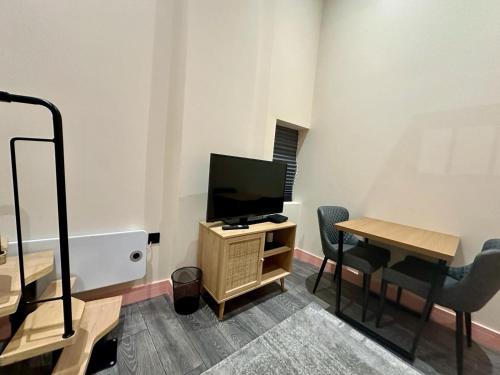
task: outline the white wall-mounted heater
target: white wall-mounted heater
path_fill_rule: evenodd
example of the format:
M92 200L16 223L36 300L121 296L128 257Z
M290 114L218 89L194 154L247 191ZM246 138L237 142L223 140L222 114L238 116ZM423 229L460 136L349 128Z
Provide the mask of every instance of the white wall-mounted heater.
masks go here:
M120 232L81 236L69 236L70 273L78 278L72 292L80 292L131 281L143 278L146 272L147 233L142 230L139 231ZM59 240L55 238L38 240L23 241L24 254L51 249L54 250L56 274L60 278ZM17 255L17 242L10 242L9 247L9 255Z

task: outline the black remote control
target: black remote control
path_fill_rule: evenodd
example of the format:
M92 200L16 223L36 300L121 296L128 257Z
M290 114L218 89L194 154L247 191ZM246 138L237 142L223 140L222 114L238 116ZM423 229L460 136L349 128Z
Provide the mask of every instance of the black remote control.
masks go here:
M249 226L245 224L235 224L233 225L224 225L222 226L222 230L231 230L248 229L249 227Z

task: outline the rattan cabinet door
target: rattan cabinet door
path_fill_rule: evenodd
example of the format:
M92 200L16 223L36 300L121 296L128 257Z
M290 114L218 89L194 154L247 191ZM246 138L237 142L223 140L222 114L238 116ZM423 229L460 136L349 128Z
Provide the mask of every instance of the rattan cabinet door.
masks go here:
M225 241L224 250L221 286L223 299L243 292L246 290L251 289L260 284L262 272L264 244L264 233L254 234L255 235L242 236L235 238L229 239Z

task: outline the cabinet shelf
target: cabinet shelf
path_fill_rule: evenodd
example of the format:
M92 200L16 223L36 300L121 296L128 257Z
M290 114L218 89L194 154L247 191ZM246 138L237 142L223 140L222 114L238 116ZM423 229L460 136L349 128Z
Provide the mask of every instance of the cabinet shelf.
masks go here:
M265 250L263 256L265 258L275 255L290 251L291 251L291 248L287 246L281 246L269 250Z
M261 282L261 286L272 282L282 278L290 274L290 272L289 272L284 269L279 265L271 262L265 262L263 266Z

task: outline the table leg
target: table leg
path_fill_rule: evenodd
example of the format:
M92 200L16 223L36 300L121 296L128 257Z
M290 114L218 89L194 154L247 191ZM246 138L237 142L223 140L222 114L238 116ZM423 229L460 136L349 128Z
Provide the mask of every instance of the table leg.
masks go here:
M339 230L338 249L337 260L336 291L336 298L335 313L337 314L340 312L341 296L342 269L343 254L343 250L344 232Z
M409 352L405 349L381 335L362 323L342 312L340 308L341 304L341 290L342 274L341 276L343 260L343 247L344 233L339 231L338 255L337 264L337 277L336 281L337 283L335 311L335 315L345 322L364 334L374 339L384 346L404 357L411 360Z
M218 318L221 322L223 320L225 305L225 301L219 304L219 309Z
M285 279L284 277L280 279L281 288L282 292L285 292Z
M410 353L412 360L415 358L415 354L422 331L426 322L426 318L428 315L432 307L435 296L443 279L444 273L444 269L446 265L446 261L442 260L439 260L436 269L424 307L420 319L415 335Z

